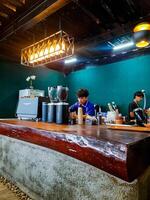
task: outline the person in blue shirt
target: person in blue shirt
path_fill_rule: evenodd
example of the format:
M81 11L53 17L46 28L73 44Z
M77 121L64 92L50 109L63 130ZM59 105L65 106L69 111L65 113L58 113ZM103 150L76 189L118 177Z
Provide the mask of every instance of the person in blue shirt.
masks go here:
M71 106L70 105L69 111L72 112L76 112L76 115L78 111L78 107L82 107L83 111L83 115L87 116L86 115L94 116L95 114L94 104L93 104L90 102L88 100L89 93L87 89L80 89L77 93L78 102L77 102Z

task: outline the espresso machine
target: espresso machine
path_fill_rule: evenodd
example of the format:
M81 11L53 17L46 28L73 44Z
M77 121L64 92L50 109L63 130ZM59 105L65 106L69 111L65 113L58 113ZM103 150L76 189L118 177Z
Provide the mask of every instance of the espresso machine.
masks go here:
M42 90L24 89L26 90L20 90L19 92L19 96L17 108L16 113L17 118L21 120L30 120L39 121L42 117L42 103L45 102L49 102L49 98L45 97L44 95L44 91Z
M48 122L56 122L58 124L67 124L68 122L69 114L68 110L69 108L69 104L67 103L68 91L69 91L68 87L58 86L56 87L48 87L48 94L50 99L50 103L48 105Z

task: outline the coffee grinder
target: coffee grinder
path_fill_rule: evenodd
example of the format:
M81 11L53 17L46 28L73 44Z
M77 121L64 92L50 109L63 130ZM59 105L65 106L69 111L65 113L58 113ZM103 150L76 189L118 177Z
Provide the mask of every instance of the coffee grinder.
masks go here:
M56 110L57 96L57 92L56 94L57 90L57 87L48 87L48 94L50 101L50 103L48 105L48 112L47 121L51 123L52 123L56 122Z
M69 104L67 103L68 91L69 90L68 87L58 86L57 87L57 98L58 102L56 104L56 123L59 124L68 124L69 114Z
M48 122L56 122L58 124L67 124L68 122L68 118L69 114L68 110L69 108L69 104L67 103L68 91L69 90L68 87L58 86L56 87L48 87L48 94L50 99L50 103L48 105Z

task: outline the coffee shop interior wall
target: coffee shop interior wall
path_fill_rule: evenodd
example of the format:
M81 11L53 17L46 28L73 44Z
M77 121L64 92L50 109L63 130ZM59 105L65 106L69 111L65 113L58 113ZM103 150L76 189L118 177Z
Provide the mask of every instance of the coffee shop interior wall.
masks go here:
M33 82L34 88L45 90L47 95L47 90L48 86L64 85L65 79L62 73L57 72L43 67L41 68L30 68L19 65L9 62L4 61L0 61L0 94L1 92L0 99L0 117L15 117L15 115L18 99L18 91L21 89L29 88L29 84L26 80L27 77L31 75L36 75L36 80Z
M126 115L128 103L132 100L133 93L138 90L144 89L146 91L147 101L147 107L150 107L150 55L145 55L147 56L142 56L115 63L104 65L95 66L93 65L88 65L85 69L71 73L66 77L61 73L48 69L44 67L40 68L28 68L20 65L14 64L10 62L0 61L0 89L1 93L0 102L0 117L14 117L16 109L18 98L18 93L19 89L29 88L28 82L26 82L26 78L31 75L36 75L37 77L33 84L34 84L34 88L45 90L47 95L47 86L65 85L69 86L69 104L76 102L76 91L80 88L87 88L90 93L89 97L92 102L98 104L102 106L103 110L106 110L106 106L108 102L115 101L119 106L122 113Z
M87 88L90 93L89 99L93 102L102 106L103 110L105 111L107 107L106 106L108 102L115 101L119 106L122 113L126 115L127 111L128 103L132 101L133 94L135 91L144 89L146 91L147 101L147 106L150 107L150 55L145 55L147 56L142 56L110 64L105 65L97 66L88 65L87 68L82 70L71 73L67 78L67 82L70 89L69 98L70 104L77 100L75 94L79 88Z

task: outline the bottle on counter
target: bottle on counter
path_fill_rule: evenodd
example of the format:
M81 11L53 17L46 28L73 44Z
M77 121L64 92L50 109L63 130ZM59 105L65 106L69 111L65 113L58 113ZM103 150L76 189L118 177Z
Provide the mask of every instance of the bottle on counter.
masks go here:
M83 111L82 107L78 107L78 124L81 124L79 125L83 124Z
M109 102L108 105L109 111L114 111L114 110L111 104Z
M117 115L119 114L119 112L118 107L114 101L112 102L112 106Z
M117 106L113 100L112 102L112 106L115 111L117 108Z

